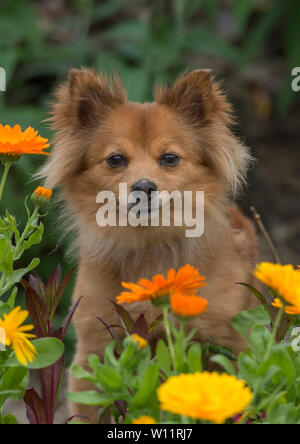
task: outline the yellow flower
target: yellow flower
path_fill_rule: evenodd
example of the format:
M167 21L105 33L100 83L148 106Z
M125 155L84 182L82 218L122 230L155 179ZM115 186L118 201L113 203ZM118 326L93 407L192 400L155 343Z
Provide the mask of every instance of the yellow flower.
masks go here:
M138 284L122 282L123 287L129 290L121 293L117 298L117 302L120 304L124 302L128 304L139 301L151 300L154 301L157 299L165 297L175 293L181 293L188 296L196 294L199 288L205 285L205 276L200 276L198 270L190 265L185 265L176 272L175 269L170 269L165 279L161 273L154 276L152 281L145 279L141 279Z
M129 337L136 343L137 343L139 349L141 349L147 346L148 344L148 342L143 338L137 334L133 334Z
M138 418L134 419L132 422L132 424L156 424L156 423L155 419L151 417L146 415L143 415Z
M182 293L179 293L171 295L170 300L172 310L175 315L183 318L187 318L196 316L200 314L206 310L207 306L207 300L203 298L199 297L195 295L186 296L181 294Z
M43 151L50 146L48 143L48 139L45 139L38 135L38 131L35 131L33 128L29 127L23 132L19 124L12 127L8 125L4 126L0 123L0 156L5 160L16 160L24 154L38 154L49 155L51 154Z
M31 342L28 339L36 337L35 335L24 332L34 329L34 325L20 325L25 321L28 316L28 311L21 310L21 307L18 306L12 310L9 314L4 314L4 317L3 321L0 317L0 326L4 331L4 338L0 335L0 339L4 345L12 347L19 362L23 365L27 365L28 362L32 363L37 352L35 348Z
M283 265L264 262L258 264L254 272L254 276L274 291L276 291L281 298L286 302L285 313L295 315L300 314L300 274L299 270L295 270L292 265ZM279 298L275 298L272 304L273 305L278 308L282 308L282 302Z
M180 415L221 424L233 416L243 412L252 400L252 393L249 387L246 386L244 382L231 375L205 372L197 372L193 374L182 374L178 376L173 376L160 386L157 391L161 409Z

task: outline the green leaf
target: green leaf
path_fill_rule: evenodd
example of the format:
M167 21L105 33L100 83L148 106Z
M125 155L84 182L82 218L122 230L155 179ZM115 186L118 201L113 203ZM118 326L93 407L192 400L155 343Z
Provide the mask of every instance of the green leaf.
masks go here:
M115 341L112 341L105 349L104 356L104 360L105 364L113 367L116 368L120 365L119 364L115 356Z
M270 424L294 424L299 423L300 417L300 412L299 407L292 403L283 404L277 401L267 408L267 422Z
M216 355L212 357L209 360L219 365L224 368L225 371L230 375L237 375L237 373L233 365L230 360L223 355Z
M254 4L253 0L233 0L233 12L241 31L244 31L247 24L249 18L254 8Z
M269 325L271 321L270 317L266 311L263 306L258 306L253 309L242 312L236 316L234 318L231 322L231 325L233 328L244 336L248 331L256 325Z
M9 314L11 312L11 308L9 304L7 303L5 303L5 304L1 302L0 305L0 318L3 318L4 313L5 314Z
M13 272L13 248L10 241L5 237L1 234L0 235L0 271L3 273L9 274Z
M264 15L263 13L252 28L248 38L241 52L242 54L242 63L246 64L264 47L264 43L269 34L281 18L285 11L286 5L286 0L274 0L274 1L271 7L270 6Z
M18 423L16 419L13 415L7 414L9 415L6 415L2 417L0 417L0 424L18 424Z
M282 380L283 375L286 379L288 385L294 384L295 379L297 375L292 359L287 349L287 344L276 344L272 349L270 357L267 361L263 362L257 370L257 374L261 376L266 376L271 367L276 367L280 369L280 373L276 374L273 379L274 384L279 385Z
M237 48L218 38L210 31L204 27L197 26L187 31L183 44L184 48L196 53L200 53L200 52L217 56L224 60L224 59L229 60L236 63L240 63L242 59L242 54Z
M131 340L129 341L124 340L123 344L126 345L125 348L122 353L119 360L120 365L122 366L126 365L128 361L130 361L133 356L136 352L137 350L137 346Z
M109 27L107 31L103 32L102 37L106 39L112 40L116 40L117 42L125 40L131 40L139 43L146 38L148 34L148 30L146 26L142 23L137 21L123 21L115 25Z
M189 349L187 355L187 359L190 366L190 368L191 372L195 372L197 371L202 372L202 352L200 344L196 343L194 343Z
M259 292L256 288L249 284L245 283L237 283L244 286L249 289L263 306L270 317L271 319L271 314L269 305L266 300L262 293Z
M31 262L28 267L19 269L14 271L10 274L7 276L4 289L3 290L0 295L5 293L7 291L14 285L17 283L19 283L24 276L25 275L31 271L39 265L40 261L38 258L34 258Z
M233 361L237 361L237 357L233 354L229 348L227 347L222 346L208 343L204 343L203 345L202 343L202 353L205 357L208 354L214 355L217 354L221 354L228 358L229 360Z
M36 359L32 363L28 363L25 368L32 369L38 369L45 368L53 364L58 361L62 355L64 351L64 347L63 342L55 338L42 338L31 341L34 346L35 346L37 353ZM14 354L13 356L3 363L0 364L1 366L10 367L19 367L20 365Z
M15 255L14 260L18 260L26 250L27 250L34 245L39 244L42 240L43 235L44 231L44 226L41 222L37 227L33 227L35 231L30 235L28 239L24 241L18 250L18 254Z
M157 344L156 351L157 364L160 370L161 369L168 376L171 370L171 362L168 349L165 343L162 339L160 339Z
M117 400L119 395L114 396L109 394L103 394L99 392L92 390L90 391L86 391L75 393L66 393L66 397L70 400L76 403L81 404L93 406L103 406L105 407L110 405L116 400Z
M123 387L123 383L121 378L117 371L115 370L111 367L100 364L95 374L96 377L100 384L104 389L105 390L109 390L111 391L115 390L120 389Z
M19 367L7 368L1 378L0 387L0 406L2 406L6 399L10 397L15 400L19 400L23 397L28 385L29 376L26 368L20 366L19 363Z
M98 355L92 354L91 353L88 357L88 363L90 367L93 371L95 373L97 373L98 370L101 364L100 365L100 360Z
M159 370L157 364L151 364L147 369L139 384L139 389L133 398L130 403L129 410L133 410L139 407L143 407L148 404L149 401L154 392L155 392L159 382L158 379Z
M72 374L76 379L86 380L90 382L95 383L96 379L92 374L84 370L81 366L77 365L73 365L71 368Z
M15 300L17 295L18 289L17 287L14 287L10 296L7 302L7 303L10 307L12 310L15 306Z
M248 355L242 352L240 354L238 358L238 367L241 377L252 387L253 387L257 379L257 364L255 360Z
M258 361L262 361L263 358L265 354L268 344L269 341L271 337L271 333L269 329L267 327L259 325L255 325L257 326L254 326L251 333L251 337L249 342L254 357L256 357Z

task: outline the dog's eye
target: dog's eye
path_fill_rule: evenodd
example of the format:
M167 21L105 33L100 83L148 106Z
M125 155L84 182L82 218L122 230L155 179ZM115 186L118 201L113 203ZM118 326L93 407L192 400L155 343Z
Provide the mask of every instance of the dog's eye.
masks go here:
M114 168L121 167L127 164L127 160L124 156L117 154L115 155L113 155L106 160L109 166Z
M159 161L161 165L169 166L173 166L177 165L180 159L179 158L177 155L169 153L165 153L160 159L160 161Z

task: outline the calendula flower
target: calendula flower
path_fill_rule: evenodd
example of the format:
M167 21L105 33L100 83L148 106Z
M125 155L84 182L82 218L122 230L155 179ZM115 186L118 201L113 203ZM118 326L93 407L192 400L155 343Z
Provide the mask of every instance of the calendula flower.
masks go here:
M12 161L17 160L24 154L38 154L49 155L50 153L43 151L50 146L48 143L48 139L43 138L38 135L38 131L35 131L33 128L29 127L23 132L19 124L12 127L8 125L2 126L4 125L0 124L0 155L3 160L7 160Z
M209 421L215 423L222 424L229 418L244 411L252 399L252 391L246 386L244 382L231 375L205 372L197 372L192 374L183 374L171 377L159 387L157 391L161 409L177 414L200 420Z
M157 423L155 419L152 417L145 415L143 415L138 418L137 418L132 421L132 424L155 424Z
M117 302L120 304L124 302L128 304L139 301L151 300L154 302L158 302L164 298L169 298L172 294L181 293L186 296L195 295L199 289L205 285L205 276L200 276L197 269L190 265L185 265L176 272L175 269L170 269L166 278L161 274L155 275L151 281L147 279L141 279L137 284L122 282L122 286L131 291L123 291L117 298Z
M5 331L4 338L0 335L0 340L3 341L3 345L10 347L12 347L19 362L23 365L27 365L28 362L32 363L35 358L36 350L32 343L28 340L35 337L35 335L26 332L31 330L35 327L32 325L22 325L29 315L28 311L23 310L22 311L20 305L12 310L9 314L3 314L4 319L0 319L0 328Z
M32 201L37 204L39 205L43 205L47 203L48 203L52 196L52 190L40 186L36 188L32 195Z
M145 348L148 344L148 342L143 338L137 334L134 334L130 335L130 338L137 344L139 349Z
M300 275L299 270L295 270L292 265L283 265L266 262L261 262L256 268L254 272L254 276L274 291L278 293L279 297L275 297L272 305L278 308L281 308L283 303L281 297L287 305L285 308L285 313L295 315L300 314Z
M188 318L196 316L200 314L206 310L207 306L207 300L203 298L199 297L195 295L186 296L179 293L171 295L170 300L172 310L175 315L182 318Z

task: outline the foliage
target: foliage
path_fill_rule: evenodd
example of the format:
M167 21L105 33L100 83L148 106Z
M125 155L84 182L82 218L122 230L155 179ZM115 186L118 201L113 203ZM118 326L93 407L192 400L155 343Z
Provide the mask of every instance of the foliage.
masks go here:
M78 300L65 319L60 327L56 331L53 327L53 322L57 308L72 274L72 269L62 281L62 273L60 264L51 275L49 280L45 285L38 275L30 275L28 283L23 280L23 284L26 289L26 305L32 320L35 326L35 331L38 338L52 338L56 340L64 341L65 336L75 311L79 304L80 300ZM25 403L27 407L27 414L30 424L53 424L55 414L56 404L58 398L66 364L65 355L61 354L58 358L50 367L39 369L39 378L41 389L41 396L33 389L27 389L24 398Z
M102 407L99 418L109 409L117 423L131 423L136 418L151 416L158 423L201 423L204 419L200 413L197 421L193 415L180 416L171 411L165 412L160 408L158 388L177 375L188 374L198 374L204 371L203 349L207 349L207 345L202 346L193 339L195 332L185 333L185 320L179 320L179 325L168 315L169 309L165 302L161 305L164 331L168 343L161 339L157 342L153 354L148 346L141 348L134 340L132 334L133 322L129 313L123 308L116 306L123 326L130 329L123 341L111 326L107 326L114 340L105 350L103 364L94 354L89 357L90 373L76 365L71 369L76 378L86 380L95 385L95 390L85 392L68 394L69 399L78 403ZM274 321L264 296L254 287L248 286L261 303L258 307L241 313L232 320L232 326L245 340L248 346L245 352L241 352L236 363L233 356L221 347L210 357L210 361L228 374L244 381L252 390L252 400L247 409L238 416L226 418L228 423L234 423L300 424L300 359L294 342L284 339L294 326L299 324L299 316L288 316L284 314L287 305L284 301L283 297L270 288L272 297L280 297L283 303ZM187 388L181 387L182 393L174 392L174 400L178 404L180 398L187 403L196 396L195 392L192 397L185 396ZM145 338L146 328L144 318L137 332ZM205 410L206 396L202 401L202 410ZM235 394L231 392L232 401L236 400ZM213 394L214 401L219 395ZM294 271L298 280L298 271ZM225 401L230 405L229 399Z
M0 217L0 299L0 350L0 424L16 423L16 419L11 415L3 415L3 408L6 401L10 398L14 400L24 399L27 406L27 412L31 423L53 423L55 408L55 402L58 395L65 363L63 340L73 315L79 302L75 305L57 332L53 330L53 319L58 305L61 299L72 272L67 275L61 283L61 267L57 268L45 286L38 275L31 276L28 282L22 278L39 265L39 259L35 258L24 268L18 268L17 264L24 252L42 241L44 226L41 221L40 207L47 205L52 191L44 188L40 188L32 194L33 211L25 199L25 207L27 218L25 227L22 231L16 218L6 210L5 216ZM4 166L4 170L0 185L0 201L2 209L1 199L9 171L26 151L16 154L13 150L15 145L11 143L6 154L2 148L0 159ZM21 281L26 288L26 303L29 311L22 311L16 305L17 286ZM39 370L41 383L41 397L32 389L28 389L30 370ZM34 325L22 325L29 313L35 324L35 336L26 332L34 329ZM9 291L11 293L6 302L3 299ZM40 195L45 190L46 195ZM30 152L30 145L26 150ZM29 340L37 336L35 340Z

